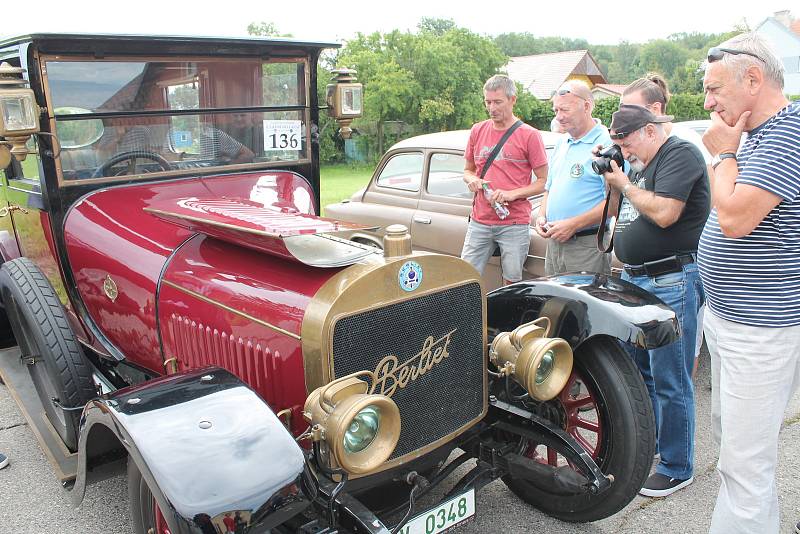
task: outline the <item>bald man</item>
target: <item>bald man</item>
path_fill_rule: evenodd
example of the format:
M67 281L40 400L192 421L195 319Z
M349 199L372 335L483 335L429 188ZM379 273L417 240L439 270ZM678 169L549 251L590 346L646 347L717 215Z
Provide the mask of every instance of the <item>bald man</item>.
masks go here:
M601 144L605 146L611 143L607 129L592 117L594 102L588 86L580 81L570 80L563 84L553 96L553 108L556 120L561 130L569 135L557 144L550 158L548 175L543 200L535 226L537 233L548 240L545 267L546 274L551 275L571 271L586 271L610 274L610 255L602 253L596 247L596 234L601 220L605 196L605 182L603 177L593 172L591 164L593 158L592 149Z

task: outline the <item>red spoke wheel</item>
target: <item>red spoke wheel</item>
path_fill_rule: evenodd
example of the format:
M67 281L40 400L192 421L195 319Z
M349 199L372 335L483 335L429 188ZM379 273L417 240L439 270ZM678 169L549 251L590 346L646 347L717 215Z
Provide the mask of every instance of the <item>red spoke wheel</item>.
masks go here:
M557 398L552 401L556 415L553 419L577 441L596 462L603 440L603 429L599 420L599 411L594 393L586 386L586 381L577 369L574 369L566 385ZM523 452L524 455L539 462L548 464L554 467L559 467L567 464L572 465L557 449L540 444L529 442Z
M522 499L546 513L563 520L576 522L595 521L616 513L633 499L649 474L655 447L654 417L645 385L635 364L617 341L607 337L595 337L583 343L575 352L573 372L567 384L558 397L546 405L549 419L571 434L592 457L603 472L615 476L611 487L599 495L563 493L545 490L549 486L507 476L503 479L511 490ZM567 466L574 468L556 448L530 442L525 445L523 453L533 460L557 467Z
M130 508L132 517L132 526L134 534L171 534L169 527L147 483L133 460L129 456L128 461L128 484Z

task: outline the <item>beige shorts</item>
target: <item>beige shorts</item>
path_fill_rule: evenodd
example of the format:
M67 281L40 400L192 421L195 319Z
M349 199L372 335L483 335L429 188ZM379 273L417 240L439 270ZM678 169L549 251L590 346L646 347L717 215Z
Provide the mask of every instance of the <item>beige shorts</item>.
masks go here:
M545 265L545 275L553 275L568 272L579 272L583 271L606 274L610 274L610 254L600 252L597 248L597 240L595 234L586 236L574 237L562 244L552 239L548 242Z

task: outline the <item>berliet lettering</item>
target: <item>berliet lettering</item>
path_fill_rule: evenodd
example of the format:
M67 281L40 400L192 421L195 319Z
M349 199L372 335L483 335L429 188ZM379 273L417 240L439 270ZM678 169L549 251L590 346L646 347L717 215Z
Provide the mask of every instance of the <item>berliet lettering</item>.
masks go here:
M422 350L398 366L398 357L390 354L383 358L375 368L375 379L374 392L391 397L398 388L403 389L412 381L423 375L450 355L447 350L452 334L458 329L454 329L437 340L432 336L428 336L424 342Z

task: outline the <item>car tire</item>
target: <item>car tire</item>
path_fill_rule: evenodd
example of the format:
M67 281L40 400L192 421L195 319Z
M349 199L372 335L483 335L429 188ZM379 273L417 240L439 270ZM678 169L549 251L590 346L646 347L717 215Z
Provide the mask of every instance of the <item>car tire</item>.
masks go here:
M0 269L0 289L6 311L21 352L21 358L28 363L28 369L48 420L69 450L77 450L81 410L64 411L53 403L55 397L63 407L81 407L88 401L97 396L90 367L72 331L60 301L48 280L28 258L18 258L4 263Z
M155 500L151 490L134 460L129 455L127 465L127 473L129 504L131 515L133 534L167 534L169 530L162 513Z
M570 399L566 395L585 395L579 402L557 401L564 407L566 418L562 425L574 436L572 419L588 417L584 408L592 407L598 424L597 439L588 451L605 475L614 475L614 481L609 489L597 495L588 493L574 494L562 494L546 491L530 482L505 476L503 480L512 491L523 500L551 516L570 522L587 522L603 519L619 511L633 499L649 475L655 448L655 422L647 390L636 365L615 339L601 336L589 340L580 346L574 354L573 374L558 399ZM556 464L549 451L541 456L534 445L532 457L543 463Z
M0 349L8 348L17 345L8 317L4 309L0 309Z

